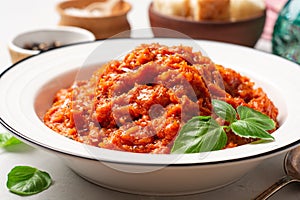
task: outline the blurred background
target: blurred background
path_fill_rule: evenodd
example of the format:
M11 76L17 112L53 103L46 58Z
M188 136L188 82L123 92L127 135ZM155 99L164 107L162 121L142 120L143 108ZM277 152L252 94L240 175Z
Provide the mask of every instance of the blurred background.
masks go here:
M0 68L9 65L13 62L7 47L9 42L14 40L17 36L25 32L61 25L68 26L75 26L86 29L94 34L96 39L105 39L125 30L129 30L126 34L119 37L140 37L140 35L135 35L134 29L145 29L143 37L164 36L171 36L161 32L159 33L154 31L149 27L162 27L175 30L196 39L206 39L227 42L252 47L269 52L274 52L272 45L273 31L278 15L288 1L286 0L225 0L221 1L207 0L145 0L141 1L133 0L120 1L116 0L98 0L98 3L107 5L95 5L96 0L45 0L41 1L37 0L24 1L14 0L10 0L0 7L1 15L5 17L0 18L0 24L3 30L0 35ZM281 49L286 47L282 44L289 45L290 41L284 40L286 35L293 34L298 35L298 37L292 38L294 43L299 44L299 35L299 28L288 32L281 31L278 27L277 32L278 39L277 44ZM299 0L290 0L293 10L285 13L287 17L291 11L299 14ZM299 24L296 19L290 19L289 23L299 27ZM91 16L83 16L87 14L85 7L88 8ZM212 4L214 9L209 10L207 5ZM190 2L186 9L181 5L188 4L185 2ZM104 13L104 10L111 10L111 14ZM85 13L80 11L84 9Z

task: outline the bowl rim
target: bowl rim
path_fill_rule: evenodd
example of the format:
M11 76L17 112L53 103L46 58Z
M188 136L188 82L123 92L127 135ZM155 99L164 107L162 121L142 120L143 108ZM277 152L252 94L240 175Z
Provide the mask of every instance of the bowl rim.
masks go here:
M251 17L239 20L234 19L226 20L199 20L199 21L188 18L183 17L179 16L174 16L163 14L158 11L154 9L153 2L151 2L150 6L149 4L148 12L150 15L154 15L158 17L162 18L166 20L175 21L179 23L187 23L197 25L230 25L236 25L240 24L254 21L266 18L267 11L265 8L262 14L260 15L251 16Z
M126 9L122 10L122 12L115 13L107 16L79 16L67 14L65 11L66 8L63 8L64 4L65 5L71 4L75 2L80 2L80 1L84 2L88 2L84 0L74 0L70 1L66 0L68 1L63 1L59 2L56 6L56 11L62 16L73 17L71 18L78 19L108 19L122 16L127 15L128 12L131 11L132 7L133 6L129 3L125 1L123 1L121 2L127 6ZM94 0L89 0L89 2L97 2Z
M33 50L25 49L15 44L15 41L19 38L23 37L23 35L32 34L32 33L47 32L49 31L53 32L58 31L63 31L73 33L78 33L84 36L86 38L77 42L79 43L82 42L93 41L96 39L94 34L91 32L85 29L79 27L71 26L56 26L50 27L52 26L48 27L44 27L33 29L27 30L23 32L19 33L12 38L8 43L8 48L16 52L19 52L25 54L31 55L35 55L40 53L43 51L37 50ZM69 44L64 44L67 45Z
M242 162L247 161L267 158L281 153L290 149L296 145L300 144L300 139L298 138L297 140L290 143L279 148L277 147L274 149L254 155L227 160L222 160L203 162L181 163L167 163L167 165L174 166L216 165L217 164L228 164L236 162ZM72 152L65 151L61 149L56 149L46 144L42 144L41 142L33 140L27 136L20 132L14 128L4 120L0 114L0 123L8 130L18 137L27 142L45 149L53 151L57 153L84 159L98 161L100 160L93 157L88 157ZM85 42L78 44L73 44L66 46L57 48L25 59L11 66L4 71L0 75L0 81L10 70L14 70L16 67L20 68L19 66L26 62L26 60L35 58L38 56L43 55L47 56L47 53L58 53L54 51L64 50L75 47L78 48L82 45L91 46L99 42L103 42L103 40L99 40L94 42ZM203 40L195 40L202 43L222 45L226 47L233 48L237 47L241 49L260 54L273 57L277 61L284 62L295 67L295 70L299 70L296 64L284 59L274 55L268 53L255 50L250 48L237 45L224 43L220 42L207 41ZM160 164L161 163L135 162L124 162L122 156L120 160L111 160L106 157L101 160L105 162L140 165L166 165L166 163ZM110 154L112 151L114 155L131 155L136 158L143 156L144 154L131 153L105 149L101 149L102 152ZM157 158L157 156L161 158L167 158L173 155L168 154L146 154L151 158ZM129 38L132 40L143 40L143 38ZM100 149L97 147L93 147L86 145L89 148L95 148ZM183 154L187 157L195 155ZM110 39L113 41L120 40L119 38L117 39ZM161 38L162 40L166 41L166 38ZM174 40L174 38L170 38L168 39ZM65 138L68 140L73 141L67 138ZM80 144L84 146L83 144L79 143ZM78 142L74 142L78 144ZM126 40L125 38L122 39Z

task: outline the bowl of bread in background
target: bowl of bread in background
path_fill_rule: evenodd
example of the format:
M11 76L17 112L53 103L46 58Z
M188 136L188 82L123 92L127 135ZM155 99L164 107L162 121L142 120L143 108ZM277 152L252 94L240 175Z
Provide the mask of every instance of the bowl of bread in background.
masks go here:
M266 8L264 0L153 0L148 10L150 22L154 36L159 37L181 37L184 35L196 39L200 39L218 41L236 44L245 46L254 47L263 32L266 16ZM173 33L178 30L178 35ZM170 29L174 31L167 31Z

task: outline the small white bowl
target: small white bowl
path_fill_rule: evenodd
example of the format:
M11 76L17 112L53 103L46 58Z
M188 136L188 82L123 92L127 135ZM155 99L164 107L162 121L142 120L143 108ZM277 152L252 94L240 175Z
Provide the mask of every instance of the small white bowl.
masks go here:
M12 62L14 63L19 61L29 56L35 55L41 52L40 50L33 50L25 49L25 45L36 43L52 43L56 41L60 43L61 45L65 45L75 43L90 41L95 41L95 36L90 31L80 28L68 26L59 26L55 27L51 27L31 30L21 33L16 36L8 43L8 47Z

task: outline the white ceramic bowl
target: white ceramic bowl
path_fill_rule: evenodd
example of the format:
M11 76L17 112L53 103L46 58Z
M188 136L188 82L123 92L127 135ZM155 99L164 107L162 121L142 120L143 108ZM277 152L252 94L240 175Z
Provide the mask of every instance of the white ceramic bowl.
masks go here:
M0 75L0 110L1 124L16 136L29 144L45 149L63 158L66 164L82 177L102 186L122 191L143 194L170 195L187 194L201 192L224 186L238 179L254 168L265 159L288 150L298 144L300 140L299 131L300 96L296 93L300 90L300 70L298 65L276 56L245 47L215 42L203 41L195 41L184 39L116 39L73 45L55 49L33 56L14 65ZM168 45L179 45L200 46L214 62L234 69L252 78L258 86L262 86L279 110L278 119L281 127L273 134L275 141L267 143L245 145L234 148L205 153L178 155L139 154L103 149L85 145L59 135L44 125L41 119L46 110L51 106L53 96L58 89L69 86L74 79L85 79L88 73L82 73L93 71L89 66L107 61L120 56L142 43L150 43L157 42Z
M95 40L95 36L89 31L81 28L69 26L58 26L56 27L48 27L31 30L21 33L15 36L8 44L8 48L10 53L11 59L13 63L17 62L29 56L35 55L41 52L38 50L34 50L24 49L25 45L36 43L46 43L50 44L56 41L62 45L66 45L74 43L78 43L82 42L93 41Z

